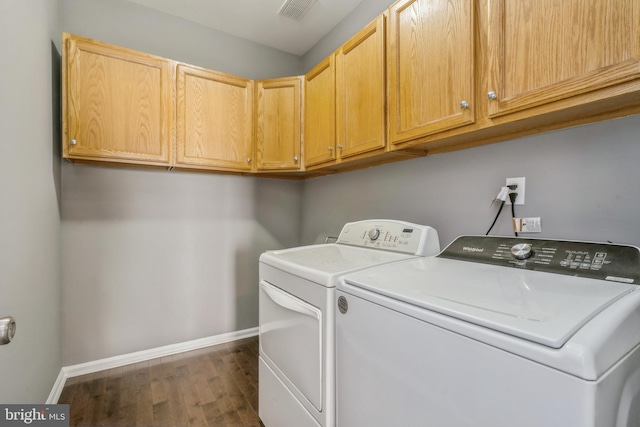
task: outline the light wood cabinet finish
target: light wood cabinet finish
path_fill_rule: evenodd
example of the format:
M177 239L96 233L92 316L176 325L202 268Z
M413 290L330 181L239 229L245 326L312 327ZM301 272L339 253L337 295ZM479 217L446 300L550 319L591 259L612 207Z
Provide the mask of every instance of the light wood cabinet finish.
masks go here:
M383 14L304 76L254 82L76 36L63 34L63 156L74 161L124 163L242 173L258 172L263 176L306 177L360 168L422 155L452 151L591 122L640 113L640 3L636 0L398 0ZM304 101L304 142L302 111Z
M253 81L247 79L184 64L177 65L177 147L176 166L237 171L251 171L253 162Z
M158 165L170 165L172 161L172 138L174 91L172 62L166 59L64 33L63 38L63 118L63 158Z
M490 80L488 90L496 93L496 99L489 102L489 114L495 116L521 110L596 90L640 77L640 3L636 0L492 0L489 5Z
M256 130L255 134L257 161L257 167L258 171L287 170L300 170L301 135L302 77L287 77L260 81L256 81Z
M393 4L389 10L389 130L390 142L397 143L474 122L474 0L404 0Z
M306 167L329 162L336 161L336 117L335 84L335 72L334 55L332 54L320 63L305 75L304 86L305 84L304 97L305 101L304 116L304 161Z
M361 30L336 52L336 96L337 138L339 153L341 159L386 147L386 87L385 82L386 16L382 15Z

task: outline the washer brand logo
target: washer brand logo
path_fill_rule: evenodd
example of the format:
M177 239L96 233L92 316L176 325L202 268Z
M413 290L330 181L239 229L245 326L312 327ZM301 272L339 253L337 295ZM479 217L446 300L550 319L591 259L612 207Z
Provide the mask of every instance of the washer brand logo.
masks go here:
M65 404L47 405L28 405L12 404L10 405L0 405L0 427L9 426L30 425L46 427L69 427L69 405Z
M338 299L338 306L339 310L342 314L346 314L348 310L348 303L347 299L343 296L340 296Z
M476 253L474 252L480 253L484 252L485 249L484 248L470 247L465 246L462 251Z

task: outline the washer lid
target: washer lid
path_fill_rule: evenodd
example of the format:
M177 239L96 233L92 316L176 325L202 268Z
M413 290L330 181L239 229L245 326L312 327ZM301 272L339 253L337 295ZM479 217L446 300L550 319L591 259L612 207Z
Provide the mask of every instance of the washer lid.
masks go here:
M560 348L584 325L605 308L624 295L633 291L637 286L614 282L526 270L513 269L441 258L419 258L413 260L375 268L352 274L343 278L346 283L420 307L553 348Z
M401 260L413 258L413 256L401 253L336 244L320 244L266 252L260 256L260 262L267 264L308 280L330 287L334 287L336 276L364 268Z

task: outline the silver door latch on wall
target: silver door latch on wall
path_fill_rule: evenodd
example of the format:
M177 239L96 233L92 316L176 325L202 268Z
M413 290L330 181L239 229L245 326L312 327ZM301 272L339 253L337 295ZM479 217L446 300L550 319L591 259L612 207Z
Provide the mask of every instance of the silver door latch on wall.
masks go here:
M16 324L14 319L10 316L0 319L0 345L2 345L10 343L15 335L16 328Z

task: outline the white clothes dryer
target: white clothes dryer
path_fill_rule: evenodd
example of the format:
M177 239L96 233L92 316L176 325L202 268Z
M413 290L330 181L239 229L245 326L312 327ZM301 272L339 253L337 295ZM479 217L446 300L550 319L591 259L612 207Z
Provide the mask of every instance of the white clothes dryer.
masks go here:
M431 227L393 220L366 220L345 224L336 242L266 252L260 256L259 333L260 342L259 359L259 416L266 427L335 427L335 283L341 275L374 266L437 254L440 250L436 231Z
M337 290L336 348L337 370L337 425L341 427L411 426L455 427L640 427L640 253L637 247L608 244L520 238L460 236L439 255L369 269L340 278Z

